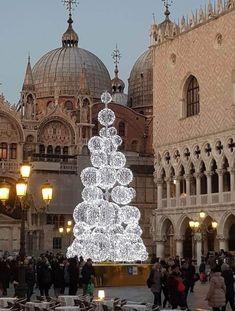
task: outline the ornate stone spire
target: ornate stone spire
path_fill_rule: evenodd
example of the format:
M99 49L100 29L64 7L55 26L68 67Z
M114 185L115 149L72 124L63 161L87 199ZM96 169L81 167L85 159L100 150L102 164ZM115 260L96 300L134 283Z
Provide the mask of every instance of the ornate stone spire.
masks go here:
M165 12L164 13L166 17L165 20L169 20L170 11L169 10L170 7L173 2L173 0L162 0L164 4L165 8Z
M116 47L112 54L112 57L114 61L115 67L114 74L115 72L115 77L118 78L118 71L119 73L118 66L119 62L121 58L121 54L117 46L117 45L116 43Z
M35 91L35 86L34 86L32 70L30 60L30 56L29 54L28 59L27 67L26 69L24 81L22 89L22 91Z
M72 23L73 25L72 15L72 11L74 6L77 6L78 2L77 0L65 0L61 1L63 2L69 12L69 18L67 22L69 24L67 29L65 33L63 34L62 39L62 43L63 47L71 47L78 46L78 41L79 39L77 33L73 30Z

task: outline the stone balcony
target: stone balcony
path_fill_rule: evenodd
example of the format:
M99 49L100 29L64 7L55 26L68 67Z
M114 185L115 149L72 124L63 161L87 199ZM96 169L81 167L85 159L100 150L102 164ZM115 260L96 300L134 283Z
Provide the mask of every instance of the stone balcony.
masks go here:
M32 164L33 170L36 171L58 172L74 174L78 173L77 172L77 162L51 162L37 161L33 161Z
M215 193L199 195L191 195L187 198L188 197L179 197L178 199L175 197L169 199L165 198L162 199L162 208L174 208L178 206L180 207L184 206L191 207L201 206L205 206L213 204L217 204L222 203L222 204L231 203L235 202L235 199L232 193L229 191L230 192Z
M9 174L14 175L19 173L20 166L20 162L19 162L16 160L1 160L0 163L0 175L2 175Z

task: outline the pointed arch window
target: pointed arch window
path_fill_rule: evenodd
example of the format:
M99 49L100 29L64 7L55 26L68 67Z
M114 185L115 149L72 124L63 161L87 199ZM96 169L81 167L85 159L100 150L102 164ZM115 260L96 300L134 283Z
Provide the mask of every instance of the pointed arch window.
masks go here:
M119 124L118 130L118 134L122 137L125 137L125 133L126 129L125 128L125 124L122 120Z
M58 155L62 154L61 153L61 147L60 146L56 146L55 150L55 154Z
M8 147L7 143L3 142L4 143L0 143L0 159L7 159L8 155Z
M47 148L47 154L53 154L53 149L52 145L49 145Z
M199 85L197 80L195 76L190 76L187 81L186 84L187 89L186 90L186 100L187 106L186 104L187 112L187 117L193 116L199 114L200 110L200 102Z

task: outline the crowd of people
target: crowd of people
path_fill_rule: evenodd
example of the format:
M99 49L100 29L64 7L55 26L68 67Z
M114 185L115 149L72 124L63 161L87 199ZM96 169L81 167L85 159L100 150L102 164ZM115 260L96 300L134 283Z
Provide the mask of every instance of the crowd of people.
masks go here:
M83 294L86 295L90 284L94 283L95 271L90 258L85 261L81 256L79 260L76 258L66 259L63 255L59 254L54 255L51 253L47 252L41 255L37 260L32 257L27 257L25 261L26 267L25 278L25 282L27 286L27 298L29 302L36 285L38 287L41 296L49 296L49 291L51 287L53 288L55 297L57 297L65 292L65 288L68 287L68 291L69 295L76 295L78 287L83 288ZM13 284L16 291L19 283L19 262L17 259L10 256L3 256L0 260L0 290L3 296L7 296L7 290L11 282Z
M147 281L147 284L154 296L154 304L158 306L169 307L176 310L178 306L184 310L189 310L187 299L188 297L188 293L194 291L194 286L196 281L200 281L202 283L209 281L209 289L204 298L208 301L208 306L212 307L213 311L226 311L226 306L229 302L232 311L235 311L234 298L234 279L235 269L233 256L221 250L220 253L210 253L204 258L203 258L198 270L196 268L193 261L181 259L177 256L175 259L170 258L167 262L155 257L152 258L153 267ZM162 303L162 293L164 298Z

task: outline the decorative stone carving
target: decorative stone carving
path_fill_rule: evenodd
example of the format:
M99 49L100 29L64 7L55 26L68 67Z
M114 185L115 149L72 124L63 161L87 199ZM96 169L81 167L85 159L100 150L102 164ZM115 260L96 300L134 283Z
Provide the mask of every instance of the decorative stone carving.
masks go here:
M62 144L66 144L67 145L71 144L71 134L69 128L63 123L59 121L50 121L52 122L48 122L44 127L41 132L40 138L40 142L43 142L49 145L50 144L55 145L53 144L58 144L58 145Z

